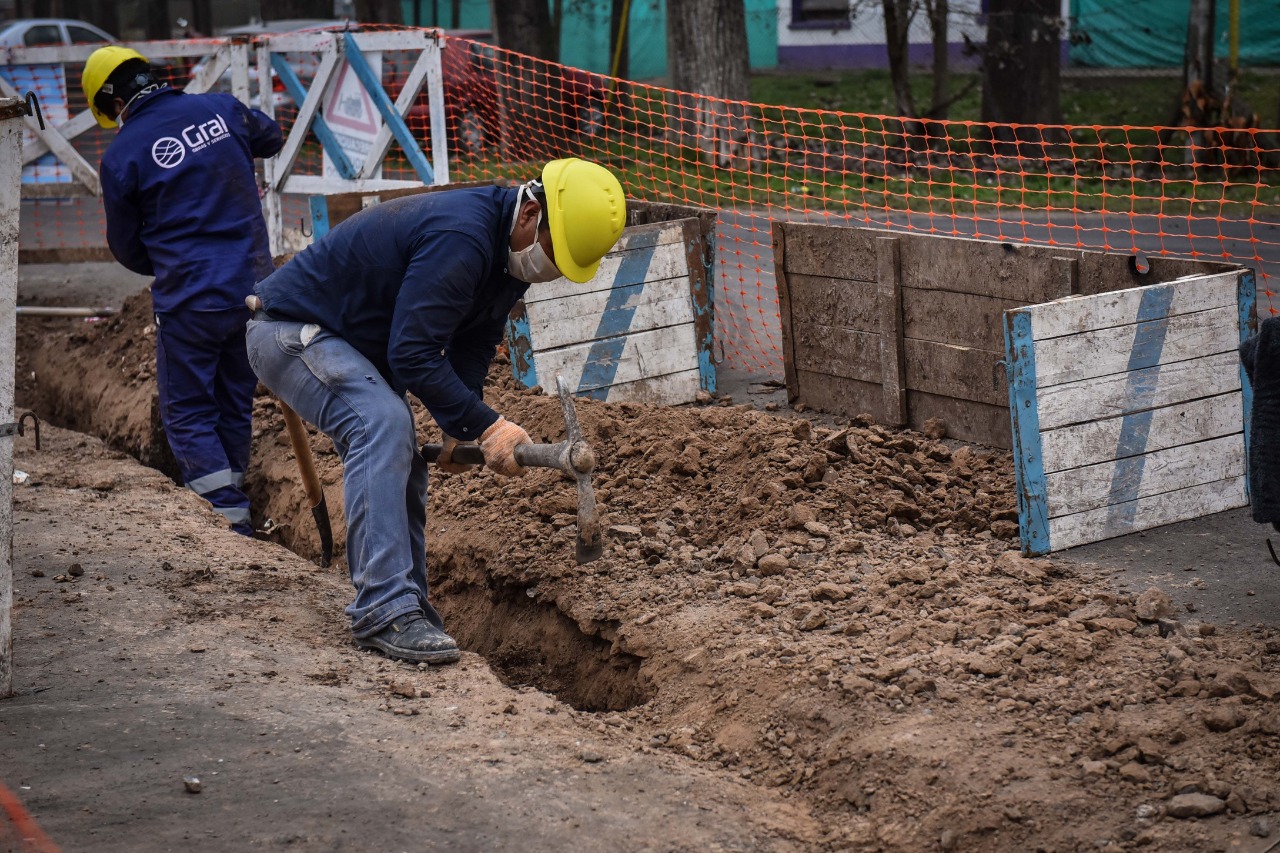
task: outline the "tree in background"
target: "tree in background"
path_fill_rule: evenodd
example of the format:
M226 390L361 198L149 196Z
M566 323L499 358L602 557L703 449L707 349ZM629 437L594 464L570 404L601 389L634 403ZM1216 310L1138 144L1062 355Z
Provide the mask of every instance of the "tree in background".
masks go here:
M1063 122L1060 102L1060 36L1064 24L1060 17L1060 0L990 0L986 46L982 50L982 122L1059 125ZM1040 133L1034 128L1024 128L1015 133L1009 128L996 128L996 138L1007 142L1016 139L1024 144L1020 153L1024 156L1039 156L1038 142L1042 141Z
M333 16L333 0L260 0L260 14L263 20L268 21L291 19L327 19Z
M669 124L669 131L675 131L682 145L698 148L707 160L726 165L741 152L748 131L745 110L739 102L749 99L749 65L745 6L743 0L668 0L667 15L668 54L673 88L680 92L691 93L680 97L677 120Z
M539 57L553 62L558 59L559 51L556 39L557 27L553 25L550 9L547 0L491 0L491 17L497 43L500 47L523 54Z
M403 12L400 0L355 0L356 20L362 23L403 24Z

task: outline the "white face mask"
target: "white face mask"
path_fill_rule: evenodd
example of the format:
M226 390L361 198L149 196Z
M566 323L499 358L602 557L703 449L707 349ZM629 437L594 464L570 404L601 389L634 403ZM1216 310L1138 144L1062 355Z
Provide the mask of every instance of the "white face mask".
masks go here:
M563 275L546 253L537 237L542 218L541 210L534 228L535 238L531 245L522 250L517 251L509 249L508 260L508 272L513 278L530 283L540 283L552 281L562 277ZM522 187L517 199L516 209L518 213L526 187Z

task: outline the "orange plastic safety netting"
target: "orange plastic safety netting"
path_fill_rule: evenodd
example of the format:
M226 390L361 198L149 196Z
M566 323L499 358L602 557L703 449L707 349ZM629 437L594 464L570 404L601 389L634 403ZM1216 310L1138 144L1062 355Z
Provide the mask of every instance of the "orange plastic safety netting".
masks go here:
M465 39L449 37L442 41L443 108L452 181L528 178L549 158L574 155L608 164L633 198L708 207L718 211L714 284L717 353L729 366L760 375L781 375L782 353L770 232L774 221L808 221L1116 252L1236 262L1256 269L1261 315L1276 313L1272 271L1280 268L1280 132L1251 129L1019 126L919 120L717 100L573 69ZM23 203L22 246L103 245L101 211L95 199L40 199ZM384 51L377 58L385 90L392 100L400 96L416 59L410 52ZM410 132L430 158L430 111L425 92L410 101L404 115ZM416 178L417 172L394 142L380 169L383 178ZM321 144L312 135L293 166L294 175L321 174ZM277 80L270 99L287 133L298 110ZM75 142L92 163L111 135L94 131ZM284 223L299 223L307 200L287 196ZM290 54L302 80L317 59ZM175 82L190 69L177 68Z

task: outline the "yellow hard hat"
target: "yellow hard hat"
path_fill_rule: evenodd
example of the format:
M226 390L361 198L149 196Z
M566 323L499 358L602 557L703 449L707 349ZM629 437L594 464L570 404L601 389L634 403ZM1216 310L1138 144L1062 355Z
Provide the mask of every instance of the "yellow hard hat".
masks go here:
M576 158L567 158L548 162L543 170L542 181L547 201L547 213L556 265L566 278L578 283L585 283L594 276L602 258L615 244L622 233L626 218L624 192L617 178L605 167Z
M95 99L112 74L123 64L130 60L140 60L147 63L146 58L133 49L113 45L100 48L94 51L87 60L81 77L81 87L88 101L90 111L102 128L116 127L116 121L102 113L95 103Z

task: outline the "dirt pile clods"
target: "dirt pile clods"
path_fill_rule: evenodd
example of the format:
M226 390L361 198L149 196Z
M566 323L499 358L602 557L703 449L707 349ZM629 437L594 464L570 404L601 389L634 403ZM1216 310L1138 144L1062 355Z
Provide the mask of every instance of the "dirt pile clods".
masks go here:
M1016 522L1009 456L856 420L837 429L735 406L664 408L580 400L577 414L600 462L594 478L607 532L606 556L583 567L573 563L574 492L570 480L545 469L512 481L484 471L431 477L428 540L432 591L450 629L512 684L535 683L631 739L636 750L670 752L803 799L825 819L830 831L813 846L835 849L1214 849L1232 816L1258 817L1277 809L1280 756L1280 644L1270 632L1250 633L1197 623L1155 592L1135 597L1051 560L1026 560L1013 551ZM96 370L111 394L145 393L145 319L133 304L118 322L84 334L85 343L51 337L36 355L41 397L75 409L75 377ZM315 554L314 533L274 404L262 397L255 407L254 469L249 480L259 518L272 518L282 541L302 553ZM560 439L563 428L557 400L516 388L504 364L493 369L486 399L540 442ZM76 415L118 447L148 446L148 423ZM312 442L341 542L341 468L327 439ZM436 438L426 413L418 412L423 440ZM1188 814L1221 816L1187 824Z

